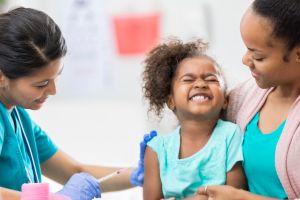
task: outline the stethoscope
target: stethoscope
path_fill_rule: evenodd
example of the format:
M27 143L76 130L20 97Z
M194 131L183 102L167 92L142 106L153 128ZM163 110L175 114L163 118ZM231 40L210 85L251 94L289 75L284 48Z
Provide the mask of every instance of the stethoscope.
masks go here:
M34 180L32 180L31 176L30 176L28 171L26 167L25 165L25 168L27 176L28 179L30 183L40 183L39 177L37 173L37 169L35 163L32 151L27 137L26 134L25 130L21 121L21 119L17 110L17 108L14 108L13 110L15 113L16 119L18 122L20 126L21 130L22 138L29 156L31 162L34 178Z

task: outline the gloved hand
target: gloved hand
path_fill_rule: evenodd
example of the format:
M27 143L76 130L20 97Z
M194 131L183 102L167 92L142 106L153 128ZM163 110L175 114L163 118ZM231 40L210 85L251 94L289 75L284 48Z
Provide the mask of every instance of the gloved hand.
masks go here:
M138 163L138 167L132 172L130 180L131 184L137 186L143 186L144 178L144 157L145 149L147 145L147 143L151 140L156 136L157 136L157 132L156 131L152 131L148 134L145 134L143 139L144 140L140 142L140 159Z
M82 173L77 173L72 176L60 191L56 193L62 195L69 197L73 200L92 200L93 198L97 198L101 197L101 193L100 186L96 179L94 177L87 173L81 172Z

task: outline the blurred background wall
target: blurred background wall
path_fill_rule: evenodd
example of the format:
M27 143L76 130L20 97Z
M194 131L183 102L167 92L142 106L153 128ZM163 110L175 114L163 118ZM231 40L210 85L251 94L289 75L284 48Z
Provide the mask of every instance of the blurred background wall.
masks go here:
M177 124L171 112L166 111L164 119L156 120L155 116L147 113L147 103L142 99L141 80L141 75L143 68L142 62L145 57L145 53L155 44L171 36L176 36L185 41L199 36L210 43L210 53L219 63L223 67L230 89L250 76L248 71L241 61L245 48L242 43L239 32L239 23L242 15L251 0L222 0L113 0L108 1L94 0L0 0L1 13L17 6L31 7L42 10L51 16L61 28L66 38L68 46L68 54L65 60L65 66L58 85L58 94L50 99L44 107L38 111L31 112L32 116L48 133L59 146L63 150L82 162L94 164L120 166L127 166L136 165L138 160L139 142L142 138L143 134L155 129L162 133L170 130ZM142 199L142 192L140 188L134 188L126 191L104 194L102 199ZM45 179L50 182L52 191L58 190L61 186Z

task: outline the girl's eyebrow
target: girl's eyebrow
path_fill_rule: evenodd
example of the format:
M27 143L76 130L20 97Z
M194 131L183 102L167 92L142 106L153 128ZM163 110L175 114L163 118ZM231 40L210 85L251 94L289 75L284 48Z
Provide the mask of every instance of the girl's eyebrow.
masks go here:
M178 78L181 79L185 77L195 77L195 74L191 73L187 73L183 75ZM207 74L203 74L202 77L207 77L212 76L216 77L219 75L216 73L205 73Z
M180 77L189 76L194 76L194 74L192 73L186 73L184 74Z
M203 75L206 77L211 76L215 76L215 77L219 75L216 73L208 73Z

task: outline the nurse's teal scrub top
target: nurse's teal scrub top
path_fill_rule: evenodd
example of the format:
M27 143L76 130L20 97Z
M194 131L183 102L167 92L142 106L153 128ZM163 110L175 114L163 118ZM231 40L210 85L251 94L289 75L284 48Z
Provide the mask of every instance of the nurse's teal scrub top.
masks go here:
M33 173L32 164L24 142L22 138L21 126L15 115L7 110L0 101L0 187L21 191L21 187L23 183L28 183L29 181L28 175L33 181ZM23 108L15 107L18 111L20 118L31 148L38 174L39 180L41 180L41 173L40 164L53 156L58 149L56 146L42 129L36 124L32 120L27 112Z

